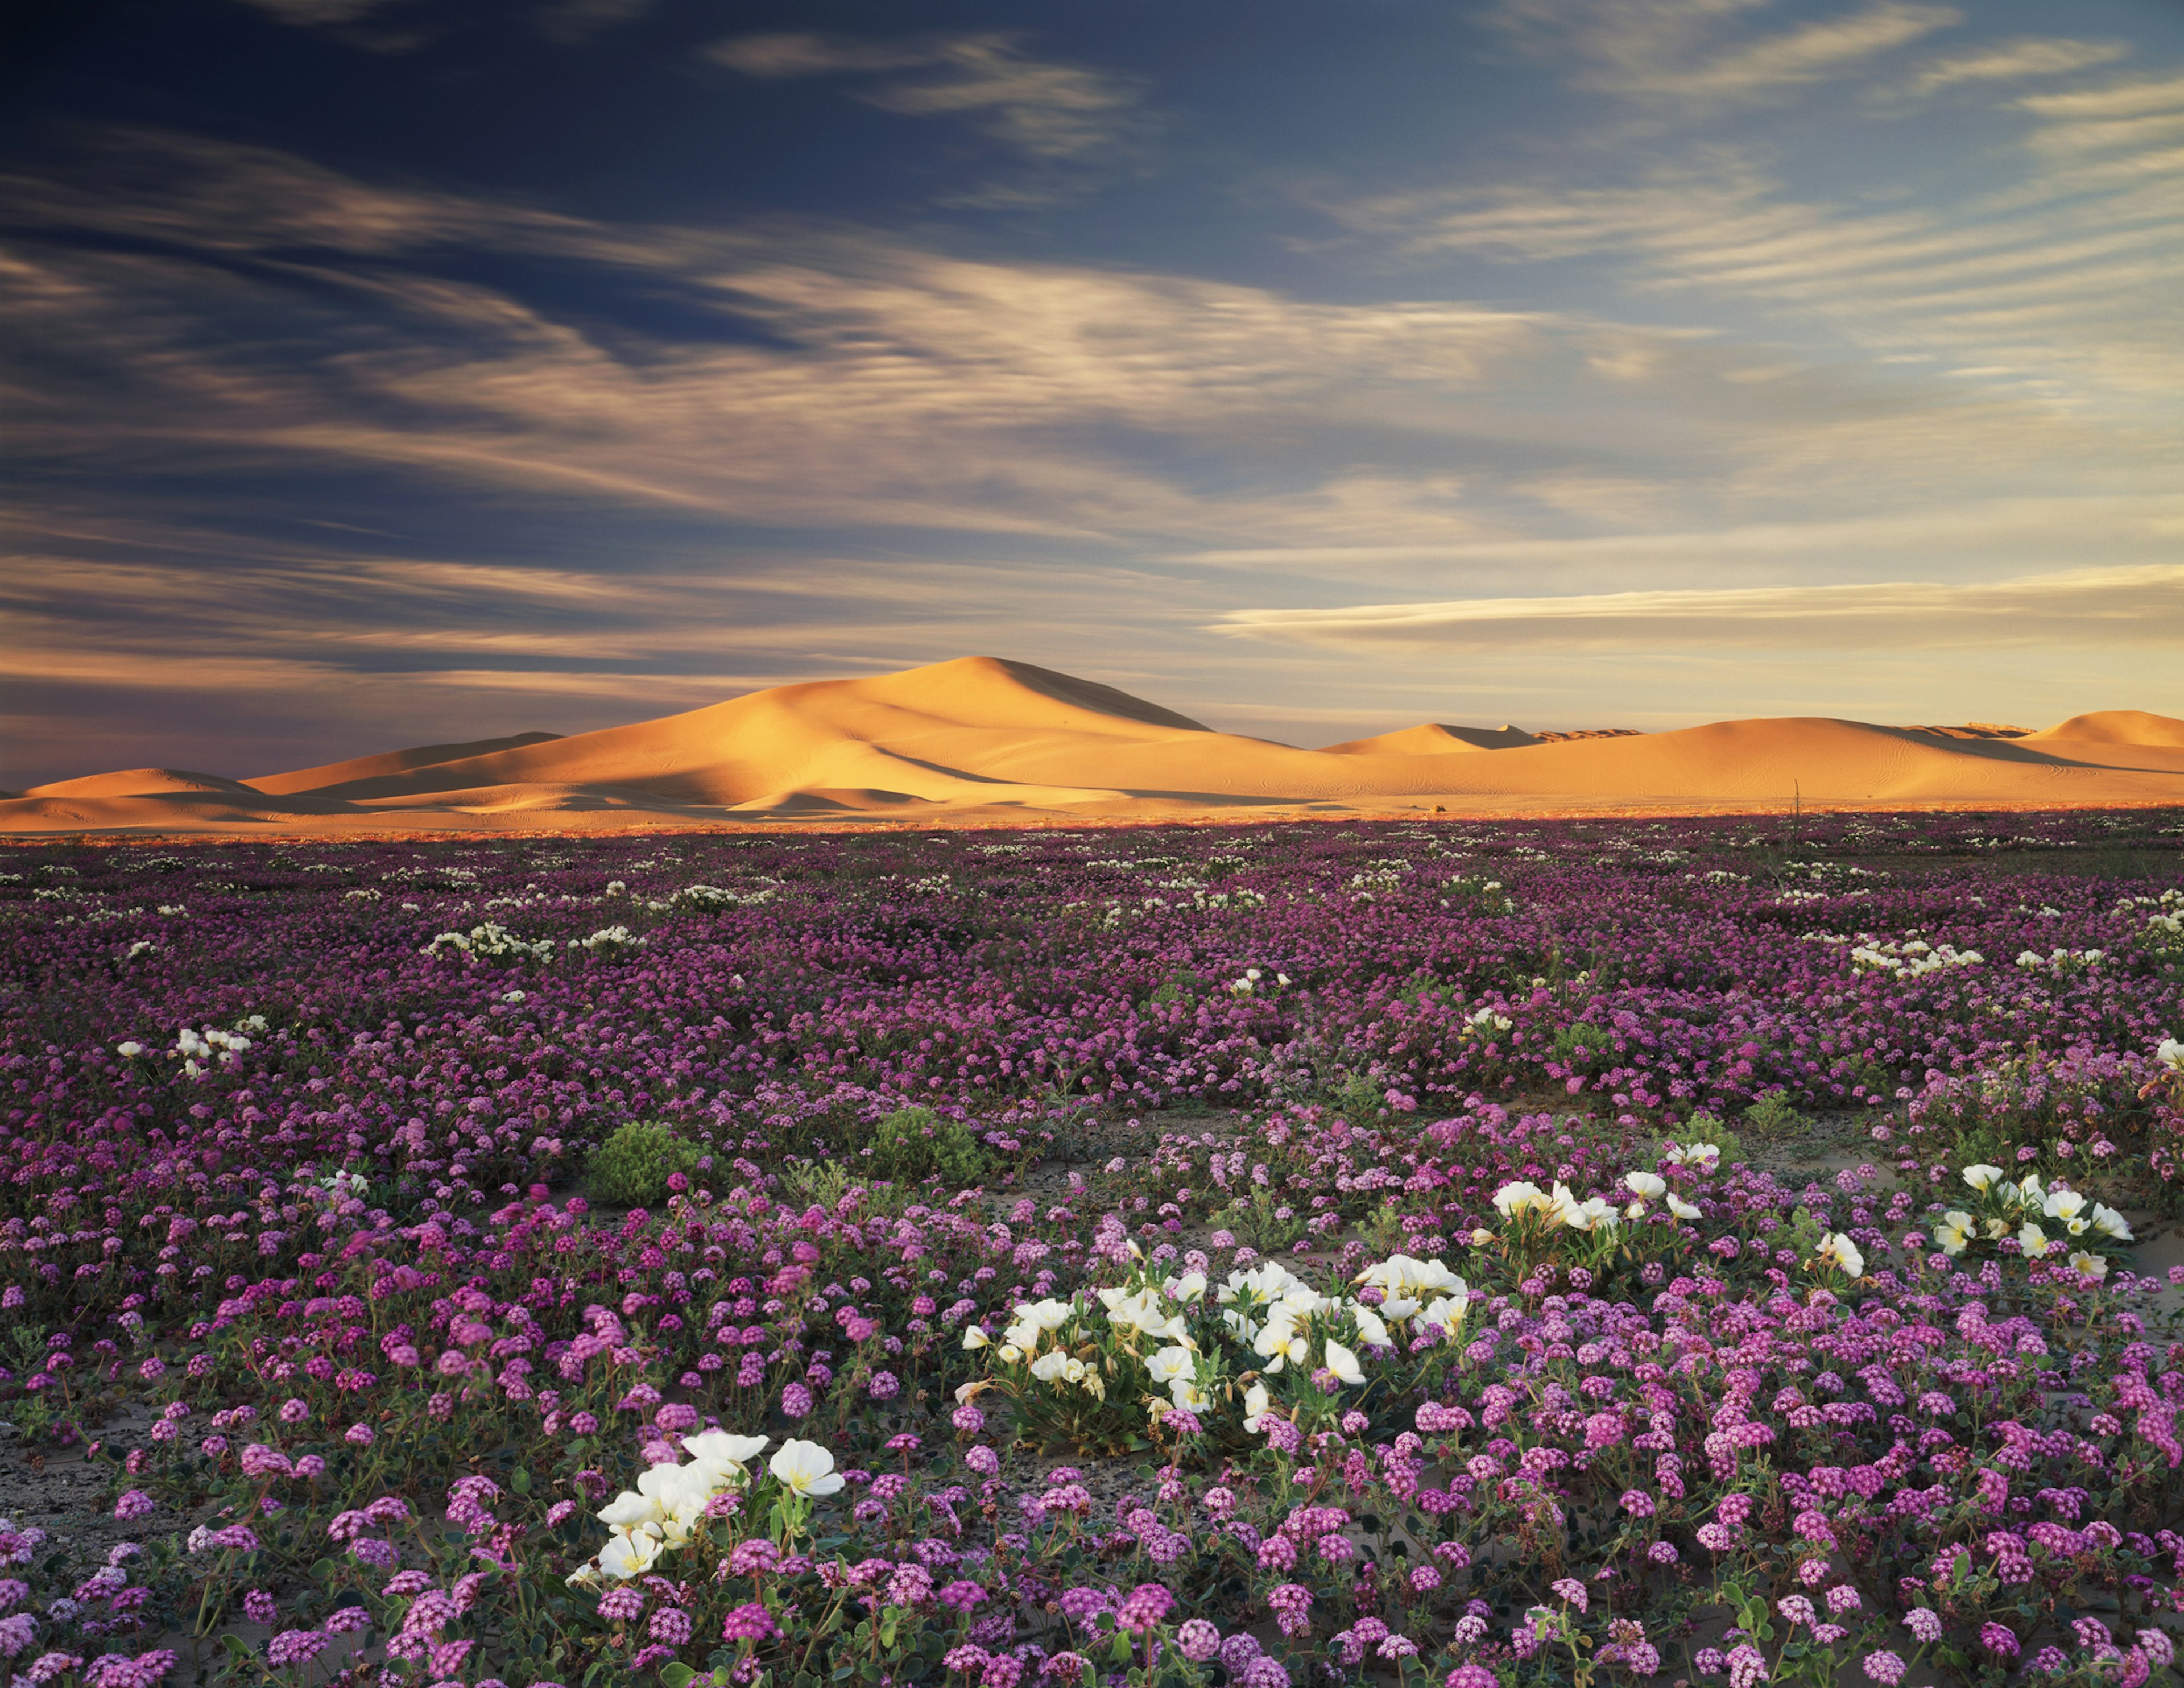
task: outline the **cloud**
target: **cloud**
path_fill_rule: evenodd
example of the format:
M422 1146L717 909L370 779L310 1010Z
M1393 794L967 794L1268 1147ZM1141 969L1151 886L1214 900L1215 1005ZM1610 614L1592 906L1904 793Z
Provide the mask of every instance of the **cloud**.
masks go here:
M1655 104L1672 103L1685 110L1706 109L1767 100L1782 91L1857 73L1879 56L1962 21L1962 13L1950 6L1892 0L1776 32L1724 42L1723 32L1745 15L1769 11L1771 0L1507 0L1495 20L1540 57L1580 61L1573 83Z
M1948 87L2066 74L2112 62L2127 55L2131 49L2128 42L2029 36L2009 41L1979 51L1936 60L1918 71L1904 90L1914 97L1928 95Z
M2170 111L2184 106L2184 76L2114 83L2102 87L2024 97L2017 103L2022 109L2045 118L2085 120L2126 118L2154 112Z
M603 31L638 18L651 9L656 0L549 0L537 14L537 27L550 40L560 45L577 46Z
M1496 652L1521 647L1660 652L1671 649L1724 648L1744 653L1844 647L1864 650L1984 649L2076 643L2184 648L2184 565L2145 565L1975 583L1895 582L1626 592L1581 596L1489 599L1315 610L1251 609L1231 611L1211 630L1248 638L1349 648L1416 647Z
M879 109L909 116L965 116L1000 144L1034 160L1050 163L1111 152L1143 137L1144 122L1138 86L1110 73L1039 59L1022 52L1018 36L1006 31L882 39L809 33L772 33L729 38L706 49L712 60L754 77L780 79L916 70L930 74L880 81L859 90L856 97Z
M299 27L324 27L353 23L390 4L404 3L404 0L241 0L245 3L285 23Z
M2138 85L2095 98L2076 94L2028 97L2017 103L2038 120L2026 129L2019 178L1977 197L1819 200L1797 197L1756 156L1719 149L1641 164L1635 179L1455 186L1359 198L1328 208L1357 231L1384 237L1409 255L1463 253L1517 265L1594 259L1620 285L1645 293L1689 292L1826 326L1853 344L1880 354L1937 354L1963 366L2010 369L2015 376L2064 381L2081 415L2092 405L2143 405L2184 380L2176 335L2174 274L2184 262L2184 223L2175 215L2175 178L2184 170L2184 109L2157 109L2155 85Z

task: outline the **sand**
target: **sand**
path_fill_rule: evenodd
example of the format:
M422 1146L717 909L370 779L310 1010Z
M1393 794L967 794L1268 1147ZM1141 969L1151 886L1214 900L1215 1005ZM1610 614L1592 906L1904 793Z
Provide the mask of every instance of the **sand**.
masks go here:
M2130 710L2080 715L2049 729L1900 727L1819 717L1743 720L1655 734L1551 735L1431 723L1312 750L1225 733L1115 689L1023 663L977 656L877 677L776 688L684 714L562 738L540 733L427 746L247 780L148 768L58 782L0 801L0 834L366 834L426 831L559 831L807 822L1042 822L1281 814L1695 813L1829 806L2043 808L2184 803L2184 721Z

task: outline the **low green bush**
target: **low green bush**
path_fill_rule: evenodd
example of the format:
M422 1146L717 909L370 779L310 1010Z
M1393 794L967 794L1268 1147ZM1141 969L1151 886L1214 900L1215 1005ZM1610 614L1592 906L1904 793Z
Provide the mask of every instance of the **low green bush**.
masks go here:
M950 1185L970 1185L980 1182L987 1173L987 1157L981 1145L962 1122L941 1117L926 1106L908 1106L885 1116L874 1128L869 1147L871 1168L873 1175L899 1182L922 1180L937 1174Z
M657 1122L631 1122L618 1127L592 1155L587 1166L587 1182L593 1198L610 1206L637 1206L656 1205L666 1197L671 1174L693 1173L700 1153L698 1148L677 1138L670 1128Z

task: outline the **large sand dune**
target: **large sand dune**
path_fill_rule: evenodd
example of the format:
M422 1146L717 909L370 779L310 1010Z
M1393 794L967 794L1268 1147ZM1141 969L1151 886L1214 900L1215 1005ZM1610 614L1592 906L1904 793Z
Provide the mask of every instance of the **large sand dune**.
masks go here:
M1738 721L1654 734L1567 736L1430 723L1314 751L1220 732L1120 691L1018 662L972 657L880 677L780 687L681 715L563 738L542 733L436 745L245 780L149 768L61 782L0 802L0 833L365 833L698 825L797 818L1120 818L1217 812L1577 812L1644 808L1661 811L1840 805L2035 806L2184 803L2184 721L2129 710L2077 716L2045 732L2003 738L1970 728L1895 727L1821 717Z

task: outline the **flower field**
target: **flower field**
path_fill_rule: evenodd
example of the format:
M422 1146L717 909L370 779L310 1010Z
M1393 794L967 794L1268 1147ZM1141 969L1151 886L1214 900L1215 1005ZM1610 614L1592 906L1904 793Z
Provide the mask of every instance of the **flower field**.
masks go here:
M632 1678L807 1688L1569 1685L2140 1684L2170 1674L2184 1604L2184 1354L2150 1245L2184 1200L2184 824L2142 814L1734 820L504 839L395 844L39 845L0 856L0 1667L23 1681L597 1688ZM34 1507L31 1475L62 1472L97 1499L96 1529Z

